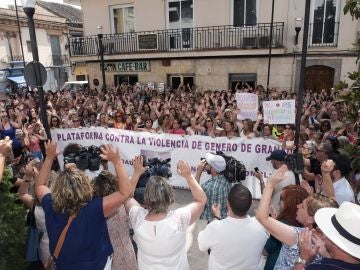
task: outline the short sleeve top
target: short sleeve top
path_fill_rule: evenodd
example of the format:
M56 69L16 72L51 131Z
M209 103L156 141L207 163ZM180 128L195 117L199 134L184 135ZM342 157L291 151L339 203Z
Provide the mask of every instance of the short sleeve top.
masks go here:
M81 269L94 270L102 270L105 266L108 258L113 252L108 233L106 221L103 211L103 198L94 198L78 211L76 218L72 222L67 232L66 237L58 258L55 262L58 270L66 269L67 270L77 270ZM68 214L61 214L54 211L52 205L52 198L50 193L44 196L41 203L45 213L46 224L49 240L50 253L53 254L59 237L69 218Z

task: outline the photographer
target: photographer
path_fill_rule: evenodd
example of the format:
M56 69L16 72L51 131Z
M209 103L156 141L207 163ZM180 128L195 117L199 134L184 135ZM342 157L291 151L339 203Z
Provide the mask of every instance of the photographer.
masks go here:
M220 218L225 218L227 215L227 211L226 207L227 197L231 188L231 184L229 182L221 172L225 170L226 166L226 161L222 156L213 154L211 153L207 153L204 159L201 160L197 168L195 179L200 183L201 174L205 171L213 177L201 185L208 199L204 210L199 219L210 221L214 218L211 211L212 204L221 204Z

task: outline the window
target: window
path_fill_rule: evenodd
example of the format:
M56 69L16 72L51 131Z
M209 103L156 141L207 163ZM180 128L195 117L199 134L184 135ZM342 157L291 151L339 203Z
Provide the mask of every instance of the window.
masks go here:
M135 22L134 7L132 6L122 6L116 5L118 6L111 6L110 9L110 14L112 26L112 32L115 33L122 33L135 32Z
M32 41L26 41L27 52L32 53L31 42Z
M191 28L193 27L193 0L187 0L175 1L169 0L168 3L168 25L170 29Z
M334 45L337 41L336 37L338 31L337 27L338 23L337 17L338 19L339 0L312 0L312 18L311 29L312 33L311 44L325 44Z
M255 25L257 22L257 1L255 0L233 0L233 26Z
M170 48L175 50L183 48L191 48L193 41L193 34L192 30L193 26L193 0L168 0L167 7L167 25L169 29L173 29L169 35L169 42Z

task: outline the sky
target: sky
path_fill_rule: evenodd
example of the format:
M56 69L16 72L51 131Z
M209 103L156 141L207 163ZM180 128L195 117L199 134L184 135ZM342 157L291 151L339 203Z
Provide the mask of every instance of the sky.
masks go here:
M10 5L14 5L15 1L13 0L0 0L0 7L5 8L9 7L7 6ZM63 0L41 0L47 2L52 2L63 3ZM22 6L22 0L16 0L18 6Z

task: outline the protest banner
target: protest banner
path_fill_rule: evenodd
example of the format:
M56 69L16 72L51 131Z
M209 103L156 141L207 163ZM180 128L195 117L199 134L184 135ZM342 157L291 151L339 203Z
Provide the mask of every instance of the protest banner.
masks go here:
M265 179L269 177L273 170L271 163L264 159L275 149L281 149L280 144L276 141L260 138L249 139L245 138L237 138L229 139L225 137L212 138L207 136L185 136L166 134L156 134L144 132L135 132L117 129L96 127L98 128L89 128L57 129L51 130L51 136L58 146L58 150L63 150L65 146L71 143L77 143L84 146L110 144L119 149L121 158L124 163L130 177L133 171L132 164L132 159L137 155L143 155L149 158L156 157L163 160L171 157L171 166L172 176L169 181L174 187L187 188L187 183L176 171L178 160L184 160L188 161L194 175L201 158L208 152L223 151L225 154L230 155L243 162L247 170L247 178L242 183L249 188L255 198L261 198L259 181L254 176L254 168L258 167L263 174ZM211 176L204 172L201 179L201 183L208 180ZM59 162L62 169L63 166L63 157L59 155Z
M275 124L294 124L295 122L295 100L278 100L274 101L264 101L263 103L264 123Z
M237 119L241 120L248 119L255 121L257 120L258 110L258 97L256 94L246 93L236 93L237 108L240 110L239 114L237 115Z

